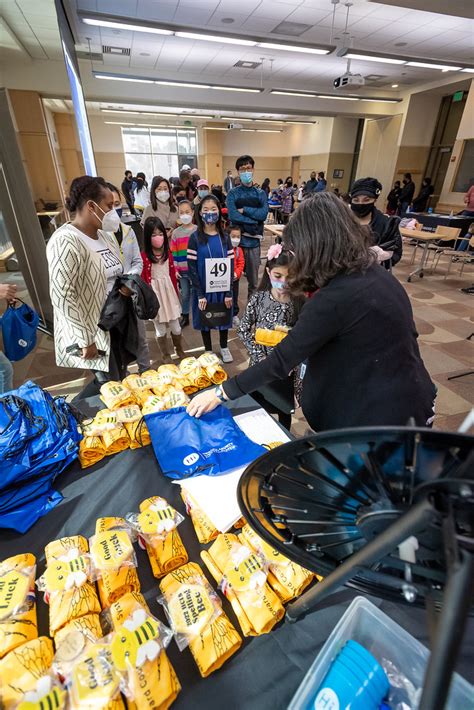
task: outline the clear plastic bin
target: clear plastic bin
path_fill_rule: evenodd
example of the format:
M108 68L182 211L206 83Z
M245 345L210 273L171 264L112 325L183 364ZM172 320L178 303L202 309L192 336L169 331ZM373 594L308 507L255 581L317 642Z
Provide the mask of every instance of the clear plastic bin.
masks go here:
M384 659L392 662L417 689L421 687L429 655L428 649L378 608L362 596L358 596L353 601L336 626L310 668L288 707L288 710L310 710L313 706L312 702L333 659L349 639L359 642L385 667ZM474 710L474 687L456 673L452 679L450 692L446 710ZM411 706L415 710L417 703Z

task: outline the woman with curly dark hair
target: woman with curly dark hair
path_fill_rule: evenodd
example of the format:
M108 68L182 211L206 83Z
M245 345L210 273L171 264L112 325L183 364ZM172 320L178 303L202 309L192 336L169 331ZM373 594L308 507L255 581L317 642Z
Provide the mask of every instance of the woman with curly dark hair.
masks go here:
M304 200L292 217L283 234L283 242L295 255L290 265L288 285L293 294L312 294L304 305L297 322L288 335L266 358L217 388L200 394L188 406L188 413L197 417L213 409L220 401L236 398L274 380L283 378L300 363L307 362L301 401L303 412L310 426L317 431L347 427L391 425L406 425L411 417L420 427L431 423L435 388L421 359L410 301L402 285L386 270L380 267L370 246L368 230L359 224L349 207L331 193L321 192Z

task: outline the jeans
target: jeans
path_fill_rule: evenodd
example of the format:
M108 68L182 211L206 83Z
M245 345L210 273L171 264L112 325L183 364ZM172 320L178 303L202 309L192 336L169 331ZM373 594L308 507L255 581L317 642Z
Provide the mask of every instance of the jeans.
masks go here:
M190 300L191 286L189 276L187 273L182 273L179 281L179 285L181 294L182 314L185 315L189 315L190 307Z
M4 353L0 350L0 394L3 394L12 390L13 388L13 368L12 364L8 359Z
M260 263L260 250L261 252L260 243L254 248L243 247L245 258L245 271L248 283L248 300L251 296L256 290L258 285L258 275Z

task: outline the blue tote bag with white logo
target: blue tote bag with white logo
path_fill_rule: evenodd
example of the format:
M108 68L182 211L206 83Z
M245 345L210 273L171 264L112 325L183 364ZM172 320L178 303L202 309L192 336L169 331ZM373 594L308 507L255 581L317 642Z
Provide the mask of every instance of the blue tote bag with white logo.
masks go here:
M251 441L238 426L228 410L221 405L198 419L188 415L185 406L146 415L145 419L157 459L164 474L171 479L181 479L199 475L220 475L248 464L266 452L265 448Z
M7 358L11 361L18 361L22 359L32 351L36 345L37 330L39 322L39 315L27 304L22 302L17 308L15 304L10 304L3 316L1 320L4 351Z

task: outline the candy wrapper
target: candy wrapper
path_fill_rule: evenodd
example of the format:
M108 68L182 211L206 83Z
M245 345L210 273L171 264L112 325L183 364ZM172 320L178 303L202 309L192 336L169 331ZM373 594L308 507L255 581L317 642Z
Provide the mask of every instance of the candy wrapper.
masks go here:
M196 386L199 389L203 389L211 385L211 381L207 373L199 363L196 358L190 357L182 360L179 366L180 372L190 380L192 384Z
M206 352L197 359L199 364L206 372L212 383L217 385L227 380L227 374L223 368L219 359L214 353Z
M183 488L180 489L182 499L186 507L186 511L191 518L199 542L203 544L209 543L217 537L219 533L207 515L199 508L190 494Z
M163 603L172 628L179 637L178 645L186 641L202 676L206 677L223 665L240 647L242 640L238 633L220 607L215 595L198 564L189 563L164 577L160 584L163 597L159 600Z
M246 524L243 528L238 540L263 556L269 565L268 582L283 603L285 603L299 596L314 579L315 577L319 580L323 579L313 573L288 559L263 540Z
M101 522L97 521L96 526L102 529L90 540L90 555L94 579L96 579L102 606L107 607L128 592L140 590L140 584L137 573L137 563L132 541L128 532L126 521L114 518L110 519L112 526L107 528L107 522Z
M270 347L272 348L279 344L288 334L289 330L282 326L276 326L274 330L262 328L257 328L255 332L255 342L260 345L266 347Z
M36 559L32 554L26 553L7 558L0 565L0 658L22 644L38 637L37 626L35 592Z
M7 710L14 708L24 697L25 693L36 690L37 681L49 672L54 657L52 640L43 636L27 642L8 653L0 662L0 683L2 706Z
M168 504L165 499L158 497L152 497L140 503L140 513L127 515L127 520L139 536L139 544L147 550L154 577L159 578L187 562L188 556L176 526L184 520L183 516Z
M136 403L133 393L125 386L120 382L109 381L103 384L100 389L100 398L107 408L112 410L131 405Z
M263 578L266 577L266 570L261 558L248 548L240 545L237 536L232 534L220 534L208 550L201 552L201 557L214 578L222 587L224 593L229 600L241 626L244 636L254 636L268 633L284 616L284 608L279 598Z

